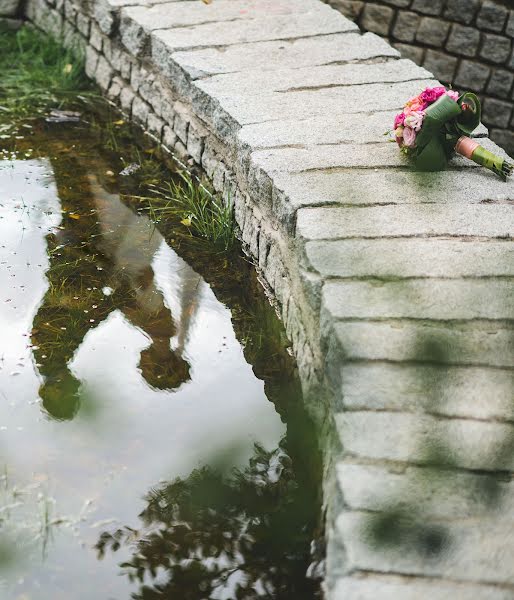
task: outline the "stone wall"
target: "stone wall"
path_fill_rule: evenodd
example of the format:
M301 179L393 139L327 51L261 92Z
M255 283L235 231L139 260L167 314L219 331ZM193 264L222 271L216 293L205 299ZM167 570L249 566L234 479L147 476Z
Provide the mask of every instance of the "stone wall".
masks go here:
M357 22L362 29L377 33L391 42L404 56L425 67L444 83L451 84L458 90L472 90L479 94L483 102L483 121L490 129L491 137L514 156L514 7L504 0L327 0L329 4Z
M324 495L326 518L327 556L324 589L328 600L511 600L514 593L514 405L514 243L514 181L507 182L457 156L443 173L417 173L384 135L405 99L438 81L373 33L362 34L355 24L319 0L215 0L209 4L193 0L27 0L27 17L35 24L85 53L87 71L110 99L182 161L200 165L226 200L232 198L243 244L275 296L299 367L307 407L325 432ZM503 151L484 136L483 129L476 132L484 146L505 157Z

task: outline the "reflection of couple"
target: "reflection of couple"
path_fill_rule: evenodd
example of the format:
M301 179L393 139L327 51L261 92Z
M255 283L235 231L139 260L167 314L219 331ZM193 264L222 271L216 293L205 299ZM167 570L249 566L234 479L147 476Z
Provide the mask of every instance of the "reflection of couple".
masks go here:
M95 176L75 173L72 187L60 186L60 196L65 206L61 229L47 237L50 255L49 288L34 320L32 338L34 355L44 380L39 392L47 412L56 419L72 419L79 408L78 390L80 383L69 371L68 364L89 330L97 326L114 310L120 310L130 322L151 338L151 345L142 352L139 365L143 377L152 388L173 390L189 379L189 365L182 355L195 298L200 278L190 269L181 270L182 314L178 329L160 291L156 286L152 264L154 255L164 239L147 218L136 214L121 202L118 195L109 193L101 186ZM178 335L177 349L171 350L169 339Z

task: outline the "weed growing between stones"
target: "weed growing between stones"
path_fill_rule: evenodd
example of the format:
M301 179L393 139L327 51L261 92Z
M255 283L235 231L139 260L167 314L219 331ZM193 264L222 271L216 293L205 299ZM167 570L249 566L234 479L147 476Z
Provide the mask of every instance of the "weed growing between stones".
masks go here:
M204 183L196 183L189 172L178 172L179 179L169 181L163 186L154 188L156 196L149 198L150 210L154 219L157 221L171 217L179 217L182 224L188 228L192 235L196 235L212 242L227 251L231 249L235 241L235 228L232 201L225 204L217 197L212 194Z

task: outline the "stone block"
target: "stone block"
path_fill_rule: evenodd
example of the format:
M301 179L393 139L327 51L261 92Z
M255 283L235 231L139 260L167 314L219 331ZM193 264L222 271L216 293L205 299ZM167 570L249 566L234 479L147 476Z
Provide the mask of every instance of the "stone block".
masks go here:
M436 600L476 600L480 598L484 600L511 600L511 594L510 590L498 588L493 585L436 580L432 579L428 580L424 577L414 577L410 575L403 577L396 575L382 575L374 574L373 577L345 576L338 579L334 589L328 600L388 600Z
M476 22L478 27L484 30L498 32L502 32L509 13L508 9L497 1L488 0L484 0Z
M403 58L412 60L414 62L419 65L423 64L423 60L425 53L425 49L414 45L402 43L394 43L394 47L400 52Z
M443 46L447 38L450 27L449 23L443 20L430 17L422 17L416 36L416 41L431 46L439 47Z
M76 6L72 0L65 0L64 5L64 13L65 19L71 23L71 24L75 25L78 11Z
M474 236L504 238L509 239L512 234L510 225L511 215L511 206L500 204L466 204L466 211L461 205L453 203L448 205L410 205L364 206L356 208L336 207L302 208L297 212L297 235L305 240L324 239L343 239L351 237L370 237L393 236L400 237L425 235L452 236ZM496 183L502 184L505 188L501 194L503 198L511 197L512 185L498 181L492 176L483 178L482 186L491 185L491 191L484 197L492 198L496 195L492 187ZM482 179L481 174L477 177L470 172L463 181L467 181L470 192L474 181ZM425 189L419 195L425 199ZM389 197L395 197L391 189ZM440 183L444 185L445 178Z
M491 73L491 69L487 66L481 63L467 60L463 60L460 65L454 82L457 88L479 92L483 91Z
M397 511L407 515L412 512L415 506L416 513L426 519L441 519L454 520L492 517L490 499L487 493L492 487L503 501L502 512L509 520L514 518L514 486L493 476L467 472L449 472L441 469L426 467L407 467L403 469L374 464L362 464L358 461L348 458L336 465L338 484L347 506L352 510L389 511L394 507Z
M485 123L489 126L495 126L503 128L508 127L512 113L512 103L492 98L485 98L483 105L483 118Z
M479 0L447 0L447 5L444 13L444 17L450 20L459 22L468 25L473 21L481 5Z
M85 52L85 71L87 76L91 79L95 78L95 74L98 63L99 55L92 47L88 46Z
M493 71L487 87L487 93L493 95L503 98L507 98L510 94L514 80L514 73L503 69L497 69Z
M175 132L180 140L185 145L187 142L188 129L189 125L189 121L185 113L179 110L180 111L176 111L173 128Z
M514 390L514 371L480 367L408 364L376 363L348 363L341 366L341 410L355 410L423 411L428 413L456 417L504 421L512 421L514 416L514 407L512 401Z
M367 3L364 8L361 20L361 26L366 30L385 36L389 34L390 27L394 16L394 10L389 7L376 4Z
M226 46L280 40L282 45L289 40L294 40L306 36L313 37L353 31L358 29L354 23L340 15L327 5L319 4L318 8L307 13L263 17L254 20L244 19L232 21L229 28L225 23L206 23L194 26L154 31L152 35L152 45L156 39L166 46L167 50L172 52L195 48L203 48L211 46ZM135 35L131 44L127 38L126 42L136 51L139 47L139 38Z
M347 549L348 568L353 572L403 574L410 576L417 575L426 577L426 585L417 590L415 586L410 589L411 596L379 595L374 598L421 600L427 598L469 600L489 600L509 597L504 593L511 587L510 561L499 558L512 555L513 551L514 522L492 511L485 518L478 520L463 520L447 521L443 519L423 520L422 516L404 523L403 535L391 537L384 543L377 543L373 525L381 522L376 516L367 512L346 512L337 521L337 530ZM486 582L500 582L506 585L495 588ZM361 600L370 596L352 596ZM388 594L399 590L386 589ZM434 585L434 595L428 590ZM429 541L436 542L432 546Z
M150 133L156 137L158 141L161 141L164 123L160 118L153 113L149 112L147 120L147 129Z
M339 322L334 325L330 315L322 308L321 334L324 345L329 340L333 349L330 358L337 388L341 385L340 374L334 372L335 367L339 370L343 363L372 361L429 363L434 364L461 366L475 366L479 364L484 367L513 369L514 365L514 358L512 350L512 327L495 324L488 325L474 323L454 325L441 322L424 323L421 319L413 320Z
M329 114L338 115L343 119L349 115L370 111L391 111L399 109L404 105L405 99L419 93L420 89L436 84L433 79L421 79L412 81L388 84L384 83L327 88L302 90L285 93L264 93L259 96L251 96L223 95L211 97L210 103L204 106L198 106L197 114L209 122L217 116L223 118L228 130L225 139L231 136L235 137L239 128L244 125L259 122L278 120L287 115L296 114L297 119L302 119Z
M496 276L501 277L514 277L514 244L506 244L502 241L484 241L438 240L436 244L432 239L396 239L369 239L308 242L305 246L305 266L316 271L326 278L341 278L364 277L381 279L396 278L451 278Z
M491 134L491 138L499 145L504 148L509 155L514 159L514 132L512 129L513 126L511 122L511 129L503 128L505 129L492 129Z
M95 74L95 79L101 89L106 92L109 88L114 72L113 70L103 55L100 55L99 57L97 66Z
M127 81L129 81L131 77L131 71L133 62L131 58L125 53L120 53L120 72L123 78Z
M506 34L512 38L514 38L514 10L511 10L509 16L505 30Z
M418 12L429 15L437 16L441 14L446 0L414 0L411 6L411 9Z
M115 71L120 72L121 70L121 51L117 43L113 41L109 38L105 37L103 40L103 53L104 55Z
M136 122L144 127L146 127L148 116L150 112L150 108L148 104L139 97L135 95L132 105L132 117Z
M90 34L89 41L92 47L101 52L102 50L102 34L100 30L97 25L93 22L91 22L90 29Z
M463 25L453 24L446 46L446 49L450 52L467 57L472 57L477 54L480 42L480 32L474 28L462 26Z
M0 4L0 17L13 17L17 16L19 7L21 0L3 0Z
M74 54L78 56L84 56L87 44L87 41L69 21L65 20L63 23L61 38L61 42L64 48L68 49Z
M204 92L210 97L237 96L261 96L265 93L276 92L284 93L326 87L344 86L381 83L390 83L429 78L431 74L406 60L388 60L383 62L367 64L358 63L316 66L304 68L265 70L257 70L241 73L235 73L212 76L205 80L196 82L195 87ZM200 101L205 100L199 96Z
M125 86L122 90L120 94L120 104L123 111L130 115L132 110L132 106L135 95L131 88L129 86Z
M506 37L493 34L484 34L482 46L480 52L480 56L488 61L500 64L506 62L511 53L512 43L510 39Z
M329 4L334 8L350 19L356 21L359 17L361 13L364 6L365 2L361 0L330 0Z
M293 40L271 41L239 45L230 45L224 48L222 53L218 48L202 48L194 50L176 52L165 43L166 36L160 32L155 32L152 37L152 58L165 74L171 60L187 73L191 79L217 74L238 72L242 73L258 69L268 70L269 65L279 63L283 69L289 69L354 61L363 61L379 57L399 58L399 53L377 35L370 33L361 35L354 33L337 34L311 38L304 38Z
M455 280L432 281L426 279L379 282L355 281L326 282L323 291L323 300L326 311L335 319L353 320L358 319L378 320L389 319L470 320L474 319L495 320L508 320L514 318L514 296L511 282L503 279L482 281L478 280L469 281ZM510 359L514 360L514 353Z
M109 88L107 92L107 97L114 102L118 102L120 97L121 92L124 86L123 80L119 77L114 77Z
M394 7L401 8L408 8L411 3L411 0L383 0L385 3Z
M81 34L88 38L90 34L90 20L88 16L83 13L79 11L77 14L77 18L76 22L77 28Z
M363 411L345 413L336 415L337 428L346 452L362 457L385 460L426 463L430 460L431 453L438 447L444 448L447 460L452 464L469 469L498 470L511 470L514 466L514 458L510 455L504 456L501 451L502 441L511 441L514 435L514 428L511 424L455 419L441 419L419 414L383 412L378 413Z
M418 14L408 11L399 11L397 17L392 33L394 38L403 42L414 42L416 35L421 18Z
M190 127L189 129L187 141L187 148L189 155L193 158L196 163L200 165L202 157L204 146L204 142L205 136L198 134Z
M423 64L424 67L429 71L438 79L446 83L452 82L454 76L458 61L456 58L442 52L433 50L427 50Z
M163 129L163 140L162 138L163 143L168 149L172 150L177 142L178 138L176 134L173 130L169 125L165 125Z

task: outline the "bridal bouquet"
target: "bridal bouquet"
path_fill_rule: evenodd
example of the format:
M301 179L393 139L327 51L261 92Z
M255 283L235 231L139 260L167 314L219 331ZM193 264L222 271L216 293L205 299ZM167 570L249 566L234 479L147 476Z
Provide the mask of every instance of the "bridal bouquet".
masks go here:
M454 91L441 86L427 89L407 102L402 112L396 116L394 124L394 135L401 151L410 157L418 169L424 171L436 171L445 169L449 158L456 152L480 165L489 169L506 181L513 171L514 166L504 159L487 150L469 136L480 123L481 107L479 99L475 94L468 92L461 95Z

